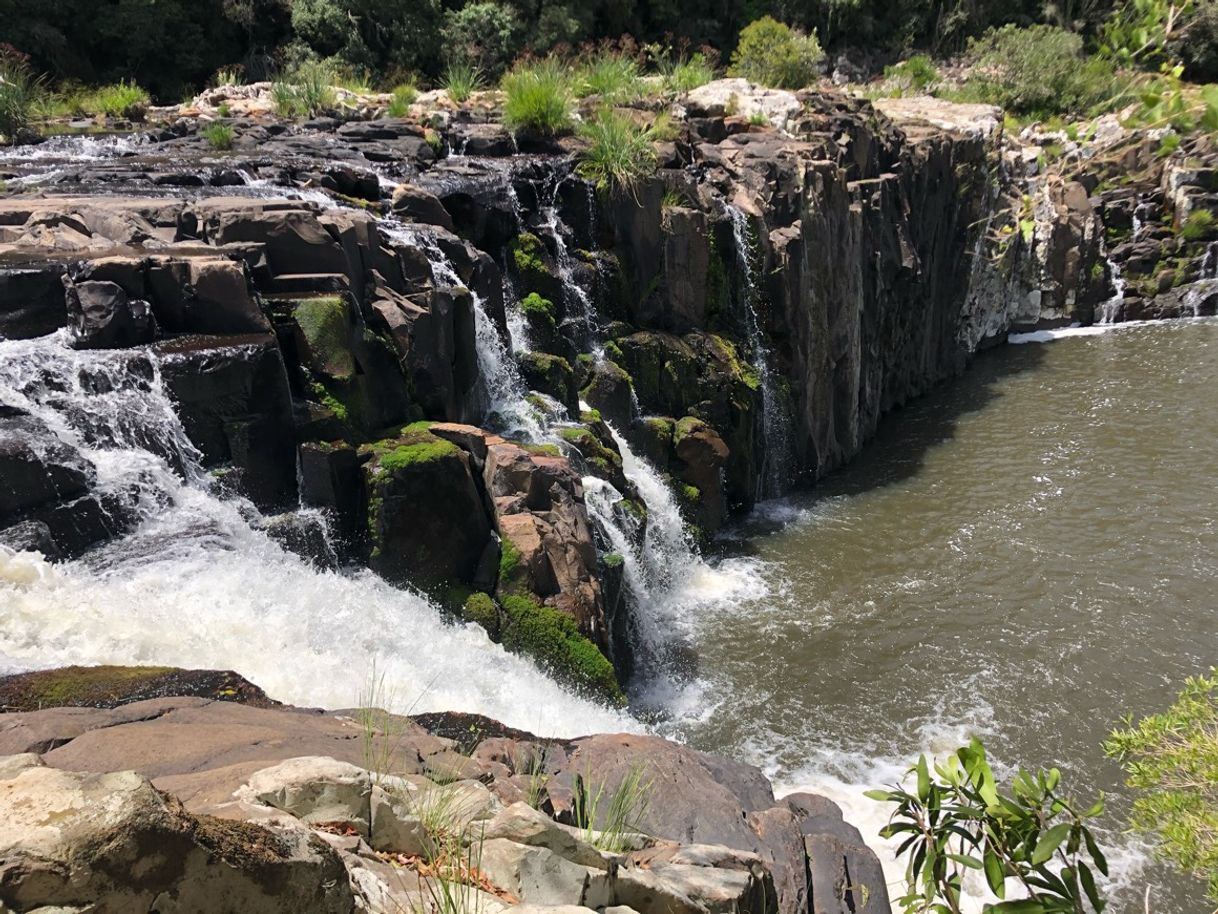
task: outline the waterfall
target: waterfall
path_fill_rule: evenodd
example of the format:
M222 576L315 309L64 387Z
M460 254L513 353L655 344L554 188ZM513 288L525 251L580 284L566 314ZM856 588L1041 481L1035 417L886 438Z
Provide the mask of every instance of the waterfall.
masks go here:
M1213 241L1207 245L1201 268L1200 279L1207 280L1218 279L1218 241Z
M1122 317L1122 309L1125 296L1126 282L1121 275L1120 267L1108 256L1107 263L1111 274L1114 294L1100 305L1100 324L1108 325L1118 322Z
M776 387L771 353L767 344L757 311L758 290L755 276L758 252L752 238L747 214L736 206L728 205L727 210L731 220L741 281L741 294L751 362L759 377L762 403L763 437L759 451L762 456L762 464L758 475L756 496L758 500L781 495L787 484L791 449L788 418Z
M594 305L589 295L575 279L573 262L567 245L566 233L570 230L561 219L558 203L558 190L567 173L559 169L538 193L540 225L554 240L556 265L563 292L564 324L577 328L581 338L577 343L594 341L599 335L600 330Z
M0 668L12 670L73 664L160 664L196 668L236 669L281 700L304 705L351 706L375 663L396 693L399 710L460 710L482 713L535 732L571 736L577 731L638 729L630 719L568 694L524 659L506 653L477 627L446 625L436 608L417 593L399 590L367 571L351 574L320 570L280 547L258 528L264 520L245 500L218 498L186 436L161 377L160 356L151 349L75 352L64 334L28 341L0 341L0 402L27 411L96 467L98 490L138 492L139 523L134 532L88 553L83 559L52 566L36 554L0 549Z

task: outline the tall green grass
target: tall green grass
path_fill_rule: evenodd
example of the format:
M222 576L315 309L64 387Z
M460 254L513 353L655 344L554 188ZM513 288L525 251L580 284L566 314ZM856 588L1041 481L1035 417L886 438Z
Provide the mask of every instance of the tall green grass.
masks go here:
M41 94L41 82L35 78L23 61L15 59L0 57L0 136L9 139L28 124L32 112Z
M638 100L645 95L646 85L642 78L640 67L634 58L618 50L604 49L585 54L577 63L575 74L575 94L580 98L595 96L605 104L627 104Z
M554 56L519 62L502 80L502 88L505 94L503 118L505 125L513 131L530 131L542 136L553 136L568 130L572 123L571 109L574 100L573 75L566 63Z
M333 109L336 104L336 95L333 87L336 81L336 75L332 67L322 61L307 61L297 65L272 84L272 99L277 113L285 117L294 118L315 116L323 111Z
M666 90L676 94L683 94L715 80L717 74L714 64L701 51L689 56L661 57L657 62L657 68Z
M594 183L599 190L617 194L634 193L640 180L656 171L657 163L654 132L651 126L638 126L632 120L610 109L603 109L593 118L580 126L579 135L589 144L581 152L577 172L581 177Z
M653 783L645 779L645 768L637 763L629 769L616 789L609 791L604 781L590 785L583 776L577 776L573 799L572 813L583 840L603 851L618 853L630 849L631 837L640 832L642 820L649 806Z
M90 114L100 114L109 117L136 120L142 118L151 102L149 94L137 84L123 80L118 83L104 86L95 90L86 97L83 103Z
M453 62L447 66L443 75L442 85L451 100L459 104L463 103L471 97L473 93L483 88L484 82L481 70L473 64L468 62Z
M391 117L398 118L407 117L410 108L418 98L418 86L413 82L407 82L399 85L393 89L387 113Z

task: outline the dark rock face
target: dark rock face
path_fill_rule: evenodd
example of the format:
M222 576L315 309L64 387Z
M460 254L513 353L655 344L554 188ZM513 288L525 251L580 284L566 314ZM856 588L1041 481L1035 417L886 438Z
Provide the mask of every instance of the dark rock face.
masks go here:
M142 300L129 298L125 290L115 283L103 281L90 281L71 283L65 281L69 319L76 336L76 343L79 348L124 348L151 342L155 336L155 329L149 304Z
M23 339L40 337L67 325L67 313L62 278L66 271L65 265L57 263L42 263L10 267L0 266L0 338Z

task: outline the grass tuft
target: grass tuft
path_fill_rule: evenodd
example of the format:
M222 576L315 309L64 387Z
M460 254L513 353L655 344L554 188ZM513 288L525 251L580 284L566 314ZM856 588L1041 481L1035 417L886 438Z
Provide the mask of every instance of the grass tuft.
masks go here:
M336 75L332 67L322 61L307 61L298 65L272 84L272 97L276 111L281 116L291 118L313 117L321 112L336 107L336 95L333 88L336 81Z
M230 125L214 122L203 128L200 133L212 148L216 150L228 150L232 148L234 136L234 130Z
M390 117L398 118L407 117L410 108L418 98L418 86L413 82L407 82L397 86L393 89L387 112Z
M33 75L23 60L0 55L0 136L9 139L18 131L27 126L32 111L41 94L41 83Z
M573 799L572 813L583 840L603 851L617 854L630 849L630 837L640 832L641 823L649 805L653 783L645 779L645 769L640 763L631 766L616 790L609 791L604 780L592 786L583 776L577 775Z
M551 56L521 62L503 77L502 88L505 93L503 119L506 126L513 131L530 131L541 136L552 137L570 129L572 122L571 109L574 97L573 78L570 68L559 58Z
M580 98L595 96L604 104L614 105L634 103L645 95L645 87L637 60L619 50L603 49L584 56L577 64L575 86L575 94Z
M448 65L443 76L442 85L451 100L458 104L462 104L470 98L473 93L483 88L484 82L482 71L472 63L466 62L453 62Z
M580 154L580 162L577 169L580 176L594 183L597 189L617 194L634 193L640 180L656 171L657 163L654 134L651 127L640 127L628 118L612 110L602 110L595 118L580 127L579 134L589 144Z

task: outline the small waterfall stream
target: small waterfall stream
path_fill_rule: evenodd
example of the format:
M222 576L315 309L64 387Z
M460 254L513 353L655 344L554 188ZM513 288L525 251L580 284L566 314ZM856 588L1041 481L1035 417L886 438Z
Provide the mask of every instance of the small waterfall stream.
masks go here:
M788 483L790 446L789 422L778 390L770 352L757 310L758 289L756 278L758 253L747 214L738 207L729 204L727 210L732 224L737 261L741 279L739 293L743 308L751 363L759 378L762 403L763 441L759 451L762 456L762 465L758 473L756 497L758 501L782 494Z

